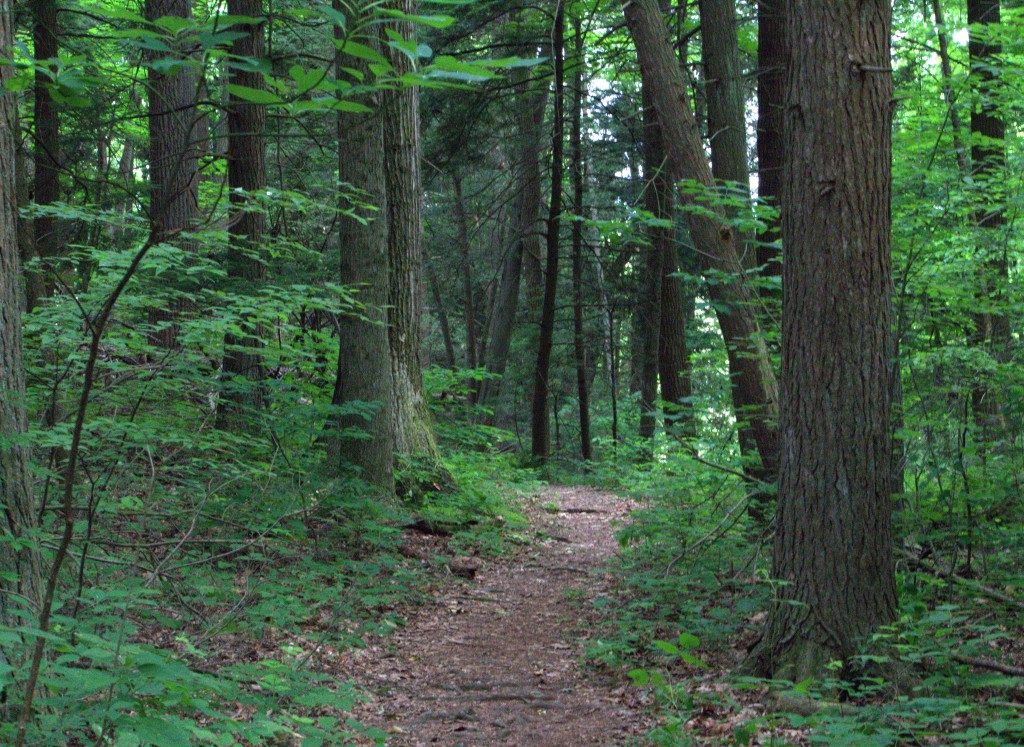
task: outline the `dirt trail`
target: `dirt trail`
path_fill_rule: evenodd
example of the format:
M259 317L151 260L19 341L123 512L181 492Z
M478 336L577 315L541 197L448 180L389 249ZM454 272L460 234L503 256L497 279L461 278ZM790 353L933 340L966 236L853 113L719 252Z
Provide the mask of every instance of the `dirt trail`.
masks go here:
M557 504L558 512L533 511L534 527L546 536L514 558L484 562L471 582L452 586L432 602L414 611L404 628L359 653L353 663L357 681L376 697L352 714L361 721L386 730L391 745L515 745L526 747L639 744L650 726L639 703L637 693L625 683L580 668L580 661L588 626L585 616L590 600L608 585L600 570L615 550L613 521L624 519L631 506L621 498L586 488L549 487L540 497L538 504Z

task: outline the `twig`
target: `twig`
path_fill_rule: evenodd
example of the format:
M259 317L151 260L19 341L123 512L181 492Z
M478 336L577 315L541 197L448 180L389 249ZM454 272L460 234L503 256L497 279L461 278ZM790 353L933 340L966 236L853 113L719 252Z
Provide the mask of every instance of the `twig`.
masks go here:
M725 473L733 475L747 482L767 488L774 486L753 476L736 469L707 460L700 456L698 452L695 448L680 440L679 444L689 455L692 458L699 463Z
M908 551L902 551L903 557L912 565L930 574L953 582L972 590L976 593L993 599L1011 607L1024 610L1024 601L1009 594L956 574L954 571L942 568L938 565L924 559L920 558Z
M979 668L989 669L1013 676L1024 677L1024 667L1005 664L994 660L982 657L972 657L960 655L953 655L953 659L958 662Z

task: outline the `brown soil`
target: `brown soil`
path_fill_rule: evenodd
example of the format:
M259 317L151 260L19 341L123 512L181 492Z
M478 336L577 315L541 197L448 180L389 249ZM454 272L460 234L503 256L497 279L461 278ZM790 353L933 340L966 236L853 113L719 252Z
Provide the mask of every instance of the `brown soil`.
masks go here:
M588 634L589 601L609 586L602 569L615 551L614 524L626 517L632 505L619 497L587 488L550 487L539 497L531 513L540 540L514 558L481 562L471 582L449 585L438 598L411 613L407 625L392 636L376 640L350 662L357 682L375 696L353 714L359 721L385 730L392 745L516 745L524 747L641 744L651 725L639 701L639 693L625 682L583 667L581 660ZM558 512L542 510L539 506L557 504Z

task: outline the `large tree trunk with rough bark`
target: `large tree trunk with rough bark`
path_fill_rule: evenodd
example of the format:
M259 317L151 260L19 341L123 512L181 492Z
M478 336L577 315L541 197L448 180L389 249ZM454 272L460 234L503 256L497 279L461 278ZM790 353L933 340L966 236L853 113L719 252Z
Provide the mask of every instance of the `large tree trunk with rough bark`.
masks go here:
M53 80L45 68L54 66L46 61L57 60L59 52L58 8L55 0L33 0L30 4L35 59L40 63L35 73L33 115L34 151L34 181L33 186L34 202L39 205L50 205L60 199L59 177L61 166L60 123L60 111L51 92ZM56 218L48 215L39 215L33 219L35 254L45 262L52 262L61 252L61 239ZM30 312L47 292L50 285L46 267L32 273L39 278L30 278L27 287L26 307Z
M823 675L830 660L848 661L869 634L895 618L897 605L891 535L891 369L893 356L890 237L892 75L890 65L891 6L887 0L791 0L787 27L792 44L788 64L789 97L785 125L786 151L783 191L783 236L788 250L784 264L782 453L773 575L781 583L762 638L751 654L750 665L760 674L796 680Z
M266 108L229 93L227 117L227 157L229 196L232 209L229 231L230 239L226 268L229 280L235 287L257 287L265 278L265 267L259 255L265 224L265 215L257 200L260 192L267 187L265 145ZM217 415L220 427L253 427L255 412L262 407L264 370L261 352L263 331L258 325L246 322L242 326L242 335L226 333L223 365L224 397ZM241 25L235 29L246 34L232 43L232 54L243 59L262 60L265 54L263 22ZM231 67L230 83L258 90L264 89L263 74L247 67ZM263 0L228 0L228 13L235 16L263 18Z
M382 97L383 121L384 169L387 200L389 279L388 304L388 331L393 390L392 425L391 429L396 453L425 459L440 469L440 459L431 417L425 397L420 354L421 341L423 253L422 248L422 194L420 158L419 90L416 86L405 86L385 92ZM386 31L391 30L410 43L415 41L413 22L395 19L381 26L382 49L398 75L414 71L412 63L405 53L389 45ZM386 6L406 14L416 14L415 0L391 0Z
M778 461L778 388L772 364L760 330L754 307L754 295L745 280L736 232L729 226L718 208L703 196L681 188L679 195L681 204L698 209L687 211L688 226L694 242L701 270L710 281L707 287L726 343L731 375L735 382L737 398L748 415L764 467L771 472L776 472ZM642 74L649 85L662 127L670 170L681 178L695 181L707 189L714 188L713 177L705 157L698 123L689 107L684 78L675 56L665 23L654 0L628 0L623 6L627 24L636 46Z
M10 65L0 68L0 155L0 387L4 391L0 401L0 542L0 626L15 628L22 626L36 614L42 588L42 564L36 541L22 543L17 540L33 534L37 524L38 508L35 503L29 471L30 450L23 437L27 429L27 416L25 408L25 372L22 354L22 323L20 289L21 269L17 236L16 187L17 107L14 95L5 87L16 70ZM0 0L0 56L8 60L13 53L12 26L13 15L10 0ZM0 647L0 665L10 661L15 655L4 642ZM6 707L0 703L0 716Z
M175 240L176 234L192 227L198 215L198 155L205 138L200 130L196 107L197 77L193 65L181 65L169 73L160 72L151 65L148 69L148 123L149 133L150 219L155 234L163 240ZM161 309L154 308L149 311L149 323L156 326L151 342L162 347L173 347L176 343L177 331L173 323L175 312L181 308ZM150 20L171 16L189 20L193 17L190 0L145 0L145 16ZM191 56L193 49L177 49L174 54L183 57ZM168 57L166 52L150 54L153 59Z
M560 225L562 191L564 136L564 7L562 0L555 0L557 4L552 35L552 54L554 66L554 95L551 167L551 196L546 231L546 250L543 299L541 311L531 410L531 449L533 457L543 460L549 456L551 445L548 411L551 355L552 354L559 261Z
M328 455L341 474L354 467L359 477L389 499L395 493L392 418L393 384L389 348L387 317L389 285L388 215L384 173L383 127L378 93L364 102L372 111L366 114L339 112L337 120L339 181L342 191L339 207L339 283L358 288L358 298L363 305L360 315L342 315L338 320L339 353L332 405L343 408L358 403L370 403L370 412L348 412L331 417L332 432L327 439ZM354 83L371 78L367 60L341 52L336 63L336 78ZM371 203L377 210L358 219L348 214L352 211L350 189L355 191L357 203ZM372 48L380 49L376 37L358 40ZM370 12L370 2L362 2L361 12ZM339 27L335 34L340 37L344 32Z

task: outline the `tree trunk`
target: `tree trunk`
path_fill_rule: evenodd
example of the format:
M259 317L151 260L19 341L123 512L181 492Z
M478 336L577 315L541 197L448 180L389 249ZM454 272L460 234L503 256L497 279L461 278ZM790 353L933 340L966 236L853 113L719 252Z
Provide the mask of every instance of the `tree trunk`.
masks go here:
M936 29L939 50L943 97L946 103L957 165L962 178L966 178L970 173L970 165L963 141L963 128L953 88L953 78L952 63L949 51L949 35L945 23L941 0L932 0L932 8Z
M425 265L431 292L439 322L445 353L445 364L448 369L453 370L457 368L455 351L449 321L441 293L438 279L429 260Z
M891 368L893 355L890 238L892 76L890 66L891 5L887 0L791 0L787 27L792 44L788 64L789 100L785 125L786 151L783 197L783 235L788 249L784 266L782 455L773 574L781 583L762 638L750 656L754 671L795 681L822 675L829 660L848 660L871 632L894 619L897 605L891 535Z
M652 226L647 230L648 242L643 248L643 274L637 308L639 324L639 404L640 408L639 437L651 440L655 433L657 417L657 393L659 350L662 309L663 264L666 251L672 246L673 230L660 226ZM653 103L649 79L645 78L642 82L644 180L645 188L643 197L646 210L660 220L671 213L671 180L666 172L661 130Z
M174 240L177 233L192 226L198 214L198 155L201 141L196 112L197 77L193 65L182 65L170 74L160 73L150 65L148 69L148 107L150 194L150 220L156 234L163 240ZM149 311L149 322L156 327L151 336L152 343L160 347L170 348L176 345L177 331L173 323L175 312L181 309L154 309ZM146 19L153 20L168 16L192 20L191 0L145 0ZM165 52L150 53L150 61L169 57ZM176 50L179 56L188 57L191 50Z
M237 288L257 288L265 278L265 267L259 254L265 226L263 207L253 198L266 188L265 146L266 108L229 94L227 117L227 157L229 196L232 209L229 227L230 243L226 267L230 284ZM265 376L261 352L263 331L258 324L244 322L241 335L226 333L224 342L223 379L226 387L218 416L218 426L226 428L253 427L254 415L263 405L263 380ZM232 43L232 54L239 58L261 60L265 57L264 26L261 22L236 26L235 30L246 34ZM258 90L264 89L263 73L247 68L231 67L230 83ZM228 0L229 15L261 18L263 14L262 0Z
M580 432L581 456L583 460L593 459L590 426L590 410L583 312L583 247L585 180L582 146L582 112L585 95L584 78L585 54L584 50L582 24L579 15L573 15L574 51L573 100L571 140L572 144L571 162L573 187L573 211L575 219L572 225L572 272L573 294L574 346Z
M544 287L531 413L532 456L541 460L546 460L550 452L550 428L548 414L550 367L553 341L559 260L559 239L562 192L564 133L564 0L555 0L556 4L552 41L552 54L554 66L554 95L550 207L547 225Z
M51 93L52 77L46 70L55 70L55 65L48 62L57 59L59 52L59 21L56 0L32 0L29 7L32 12L34 56L38 63L35 75L33 120L34 124L34 163L35 169L33 189L34 202L39 205L51 205L60 199L59 175L61 166L60 125L60 111ZM35 254L45 262L51 262L61 254L61 242L56 217L41 215L33 219ZM27 285L26 305L29 311L33 310L40 299L39 294L47 294L51 284L47 277L48 270L40 267L38 280L30 279Z
M662 399L665 404L665 426L667 431L686 436L696 436L695 422L693 414L691 365L687 340L688 321L683 299L684 288L681 279L673 276L678 272L678 252L673 242L666 245L662 265L662 289L658 362Z
M784 152L783 147L783 124L786 92L785 87L786 43L785 35L786 15L786 0L758 0L758 20L757 97L758 115L756 143L758 168L758 197L764 203L779 210L780 204ZM782 279L780 218L768 221L766 228L761 234L757 250L757 262L765 276Z
M440 459L431 417L425 397L420 356L423 275L422 229L422 194L420 160L419 92L417 87L409 85L384 92L382 104L384 120L383 131L385 181L387 198L389 278L388 309L389 344L393 385L392 432L396 454L425 458L440 470ZM408 20L393 20L381 26L381 47L398 76L413 72L413 64L404 52L391 46L386 31L392 31L408 42L415 42L414 25ZM416 14L416 0L390 0L386 6L405 14Z
M465 207L461 176L455 175L453 179L453 188L455 203L455 214L458 239L462 256L463 291L465 315L465 361L467 369L475 369L477 365L476 305L474 300L472 269L468 223Z
M1008 362L1011 335L1009 320L1005 308L1007 301L1004 289L1009 285L1006 228L1006 217L1001 195L1006 172L1005 125L998 106L1000 82L999 69L1002 46L990 38L990 27L1000 24L1000 0L968 0L970 79L976 102L970 116L972 181L976 191L977 207L972 218L983 237L979 242L979 307L983 310L974 314L973 344L985 349L998 364ZM976 421L983 441L992 441L1004 426L1000 396L994 387L983 382L972 388L972 402Z
M597 244L594 249L594 265L598 289L601 313L604 361L606 371L611 402L611 433L613 443L617 443L619 439L618 414L618 394L619 386L617 366L617 342L615 332L615 316L613 304L607 289L604 267L602 260L601 244ZM592 210L596 220L596 211Z
M28 427L25 406L25 372L22 354L21 271L17 237L16 186L17 108L16 99L6 86L16 70L10 65L0 69L0 165L0 385L5 393L0 399L0 499L2 506L0 524L0 625L9 629L22 626L35 615L42 590L42 565L36 537L26 543L17 542L20 538L32 536L37 526L38 509L35 503L29 470L30 449L23 439ZM13 53L12 24L13 15L10 0L0 0L0 58L9 59ZM10 663L16 665L15 652L5 644L0 646L0 664ZM0 714L4 713L9 704L0 704Z
M339 469L355 466L361 479L389 498L395 493L393 442L391 429L392 381L388 339L387 310L389 287L388 215L384 173L384 146L379 94L373 94L366 103L373 111L365 114L339 112L337 119L339 180L343 190L352 188L358 191L358 202L371 202L380 210L364 217L365 222L346 215L349 200L342 194L339 217L340 283L359 288L359 299L364 306L360 316L346 314L338 319L339 351L333 405L342 406L351 403L373 403L373 411L367 415L345 414L332 419L336 434L329 441L328 453ZM369 63L360 57L340 54L336 64L336 78L354 83L370 79ZM377 40L371 37L359 41L379 50ZM372 13L372 4L364 0L359 12ZM335 28L336 37L343 37L344 29ZM335 9L342 10L340 0L334 0ZM352 437L355 429L361 437Z
M719 209L700 195L681 188L679 195L682 204L696 208L687 212L688 225L694 242L701 270L709 280L708 289L727 347L731 377L735 381L737 399L748 414L764 468L775 474L778 466L778 388L774 371L756 318L753 293L743 277L744 269L738 252L736 232L727 225ZM689 107L683 75L677 63L664 21L654 0L629 0L624 6L625 17L637 50L642 74L649 85L662 128L670 171L681 178L695 181L708 189L713 188L713 177L706 161L697 122Z

